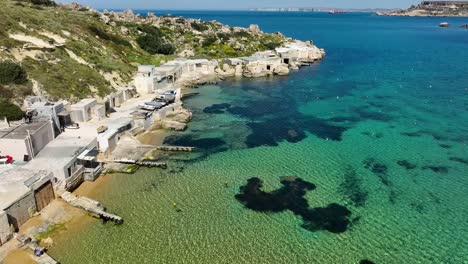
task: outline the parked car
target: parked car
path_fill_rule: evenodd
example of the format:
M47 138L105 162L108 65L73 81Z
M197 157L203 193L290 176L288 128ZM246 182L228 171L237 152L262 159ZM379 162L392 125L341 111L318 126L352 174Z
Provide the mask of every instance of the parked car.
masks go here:
M152 102L145 102L145 105L153 106L157 109L159 109L165 106L167 104L164 102L150 101Z
M150 111L155 111L157 108L154 106L149 105L145 104L141 104L140 106L139 104L139 108L143 110Z

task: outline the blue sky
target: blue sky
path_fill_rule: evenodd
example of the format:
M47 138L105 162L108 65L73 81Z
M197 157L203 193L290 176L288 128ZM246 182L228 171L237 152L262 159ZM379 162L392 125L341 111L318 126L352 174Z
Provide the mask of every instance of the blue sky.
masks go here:
M413 4L420 2L420 0L281 0L230 0L226 1L220 0L115 0L111 1L101 0L57 0L60 2L74 2L100 9L124 9L128 8L137 9L180 9L184 10L193 9L215 9L219 10L230 9L245 9L259 7L332 7L357 8L395 8L408 7Z

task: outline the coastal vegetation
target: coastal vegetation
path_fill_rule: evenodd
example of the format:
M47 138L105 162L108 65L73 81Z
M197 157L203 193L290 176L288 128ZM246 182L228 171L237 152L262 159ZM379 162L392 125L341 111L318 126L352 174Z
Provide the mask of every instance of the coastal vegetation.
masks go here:
M101 12L76 4L58 4L49 0L25 0L19 1L3 0L0 15L0 61L8 61L0 69L0 80L2 84L9 83L8 87L1 87L1 95L4 100L19 105L24 96L31 94L33 90L54 99L66 99L72 102L91 96L105 96L111 92L114 87L126 85L131 81L137 65L142 64L158 65L162 62L178 57L218 59L251 55L255 52L275 48L288 40L279 33L271 34L263 33L259 29L253 30L227 26L215 21L210 22L173 16L165 16L157 17L152 14L144 16L127 11L121 13ZM9 71L5 76L4 71Z
M13 83L18 84L23 84L28 81L27 80L27 75L24 69L19 65L15 63L8 61L3 61L5 62L0 62L0 84L6 85L7 84Z
M9 121L14 121L22 119L24 114L20 108L16 105L10 102L6 99L0 97L0 118L6 117Z

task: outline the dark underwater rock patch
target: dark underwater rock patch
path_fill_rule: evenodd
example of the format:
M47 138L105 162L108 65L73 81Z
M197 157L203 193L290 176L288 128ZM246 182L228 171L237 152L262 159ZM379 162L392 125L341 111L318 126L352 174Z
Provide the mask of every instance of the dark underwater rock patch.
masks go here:
M435 173L443 174L447 174L449 170L450 169L446 166L437 166L427 165L429 166L425 166L421 169L426 170L430 170L434 172Z
M426 207L421 203L416 202L412 202L411 204L410 202L410 206L417 212L421 214L425 213L426 211Z
M362 107L355 107L351 108L351 111L358 115L361 119L362 120L372 120L384 122L387 122L393 119L391 116L385 113L381 112L377 112L368 110L368 107L364 106L360 106Z
M440 147L445 149L449 149L453 146L446 144L439 144Z
M246 145L251 148L262 146L277 146L279 142L286 141L292 143L296 143L301 141L307 137L306 131L320 138L328 140L340 141L343 133L347 128L339 126L331 125L320 119L312 117L292 117L290 118L275 118L263 120L256 122L251 122L247 124L252 132L247 137L245 141Z
M376 264L372 261L367 259L364 259L360 261L359 264Z
M258 178L252 178L248 180L247 185L240 187L240 193L234 196L238 201L242 203L245 207L258 212L279 212L287 210L291 211L296 215L301 216L304 222L302 227L311 231L326 230L333 233L340 233L345 232L350 224L349 218L352 213L346 207L333 203L325 207L310 208L308 203L304 196L306 192L314 190L317 187L312 183L308 182L296 177L283 177L281 181L283 187L271 192L266 192L262 191L262 181Z
M467 165L468 165L468 159L465 159L457 157L450 157L449 160L460 163Z
M406 160L399 160L398 162L397 160L397 164L402 167L403 167L407 170L412 170L416 168L417 166L414 164Z
M353 168L349 166L346 170L344 177L344 180L339 187L339 191L347 197L356 207L360 207L364 206L368 198L368 192L363 189L362 182L361 178L357 174Z
M374 159L373 158L369 158L364 161L365 168L368 169L376 175L377 175L382 183L387 186L391 186L392 184L389 179L387 175L387 173L388 167L384 164L378 162Z
M405 136L412 137L418 137L422 136L422 134L418 132L401 132L400 134Z
M204 113L215 114L220 114L224 113L227 109L231 107L231 105L227 103L222 103L220 104L214 104L211 106L204 108L203 111Z
M296 104L288 104L288 101L274 98L269 98L271 99L252 101L246 102L244 106L236 106L228 108L227 110L229 113L254 120L254 119L263 118L275 115L279 113L286 113L291 112L291 114L301 115L295 111Z

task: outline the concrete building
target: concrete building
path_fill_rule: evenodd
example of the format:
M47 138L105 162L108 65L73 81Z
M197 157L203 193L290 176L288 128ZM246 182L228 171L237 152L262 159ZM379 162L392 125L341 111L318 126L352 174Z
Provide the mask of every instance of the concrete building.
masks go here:
M153 93L157 87L158 79L156 75L156 71L155 66L149 65L141 65L138 67L138 71L135 77L134 82L136 89L137 93L144 95Z
M276 56L274 57L263 56L257 55L258 56L245 57L239 58L245 63L244 75L247 77L257 77L269 75L272 75L278 71L276 69L285 68L282 62L281 58Z
M29 111L34 111L37 113L37 117L42 118L46 118L52 121L54 125L54 131L56 131L56 137L62 131L62 127L65 125L61 123L59 116L61 112L65 111L65 107L63 103L61 102L54 102L56 103L45 101L47 102L41 101L33 103L31 104L27 107L28 112Z
M320 49L313 45L309 43L297 42L292 42L294 43L289 43L280 48L276 48L276 51L281 58L283 63L291 65L298 62L314 62L314 61L322 58L325 54L324 50Z
M196 73L203 74L214 74L216 66L218 65L216 61L212 61L205 59L200 59L192 60L183 58L179 58L175 60L173 60L168 62L161 66L173 66L175 65L180 67L180 71L178 76L175 77L180 77L181 75L188 74Z
M125 102L135 97L136 92L135 88L131 87L120 87L116 89L122 92L123 97L123 101Z
M53 141L46 146L36 157L36 158L23 167L27 169L43 170L52 172L53 176L56 180L56 185L67 190L72 190L77 187L83 182L87 169L97 173L100 170L92 164L90 166L89 161L96 161L96 157L83 159L82 158L86 156L93 150L97 150L97 142L96 137L89 137L73 135L69 133L63 133ZM76 134L80 134L78 130Z
M135 121L131 118L119 118L111 121L113 122L106 125L108 129L105 132L98 134L97 138L99 149L102 153L107 154L111 153L117 146L118 141L119 141L122 134L135 128Z
M43 121L39 122L34 122L28 124L24 123L1 129L0 130L0 155L11 155L15 160L28 161L32 159L50 142L54 139L54 129L51 121Z
M55 199L55 196L52 184L52 173L45 171L37 171L29 170L11 165L6 170L4 167L0 173L0 239L1 243L5 243L11 236L6 230L16 230L37 212L41 210L48 205L51 201ZM9 228L7 229L5 221L6 214Z
M94 118L95 119L100 120L105 117L105 107L98 104L96 99L88 98L90 99L84 99L77 103L70 106L70 114L72 122L86 122Z
M123 91L117 90L106 97L106 104L108 103L110 108L114 108L119 107L125 102L124 97Z

